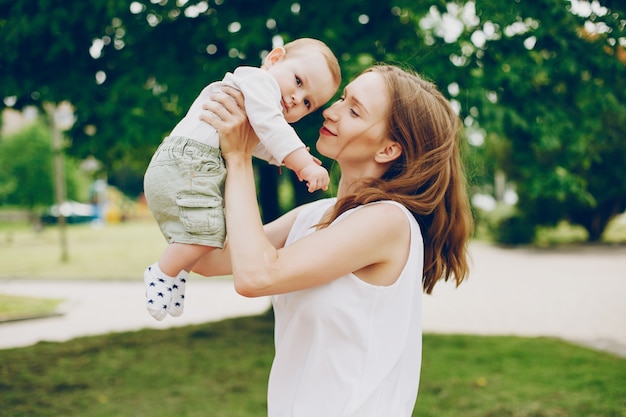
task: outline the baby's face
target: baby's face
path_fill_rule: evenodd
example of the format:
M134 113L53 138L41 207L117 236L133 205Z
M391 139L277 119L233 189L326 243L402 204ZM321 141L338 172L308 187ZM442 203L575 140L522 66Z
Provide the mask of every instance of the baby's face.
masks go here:
M333 80L332 75L324 58L321 53L313 52L305 56L289 57L283 58L269 67L267 71L274 76L278 83L282 97L281 101L284 116L289 123L295 122L328 102L338 87Z

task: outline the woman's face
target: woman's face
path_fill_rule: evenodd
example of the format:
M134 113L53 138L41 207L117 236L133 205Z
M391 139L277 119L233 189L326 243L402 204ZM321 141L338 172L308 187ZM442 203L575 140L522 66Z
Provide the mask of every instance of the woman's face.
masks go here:
M348 164L356 164L372 161L374 155L384 141L389 139L386 121L390 110L390 101L388 89L382 75L376 72L367 72L359 76L345 87L342 97L323 112L324 121L316 147L322 155L337 160L344 167Z

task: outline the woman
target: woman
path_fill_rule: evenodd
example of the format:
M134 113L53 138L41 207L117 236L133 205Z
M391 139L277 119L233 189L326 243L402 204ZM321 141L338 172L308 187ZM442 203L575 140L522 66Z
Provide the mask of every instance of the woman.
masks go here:
M466 245L473 227L456 137L461 123L448 102L429 81L393 66L381 65L366 70L346 87L341 98L323 112L324 121L316 147L321 154L335 160L341 170L336 198L320 200L297 208L263 227L257 204L251 154L257 140L245 120L241 96L232 91L215 97L203 119L220 131L223 156L228 169L225 194L228 243L223 251L214 251L196 264L193 271L208 276L232 273L237 292L248 297L271 295L275 314L275 356L270 375L268 393L268 413L269 417L334 416L411 416L417 394L421 361L421 292L430 293L438 280L453 277L458 286L467 274Z

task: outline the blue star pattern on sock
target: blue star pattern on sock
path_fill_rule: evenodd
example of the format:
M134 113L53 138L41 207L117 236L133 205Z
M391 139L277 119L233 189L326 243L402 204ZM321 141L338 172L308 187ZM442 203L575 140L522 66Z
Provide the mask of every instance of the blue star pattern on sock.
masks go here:
M185 288L188 276L188 272L182 270L178 275L174 281L172 288L172 300L170 305L168 311L170 315L175 317L180 316L183 312L184 308L185 294Z
M148 267L144 273L144 278L146 303L146 307L150 315L159 321L166 317L172 298L172 286L169 280L155 276L152 267Z

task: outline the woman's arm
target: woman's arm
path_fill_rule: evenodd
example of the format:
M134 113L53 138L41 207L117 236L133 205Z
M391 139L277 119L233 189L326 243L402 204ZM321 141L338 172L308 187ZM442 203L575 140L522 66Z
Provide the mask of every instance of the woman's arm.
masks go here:
M328 227L317 231L285 247L274 247L263 232L257 206L251 165L245 158L228 157L229 176L226 186L226 214L229 233L229 244L236 290L242 295L251 297L283 293L314 287L328 282L351 272L366 282L376 285L390 285L397 279L408 257L410 229L407 217L400 208L389 204L377 204L362 208Z
M236 289L240 294L251 297L275 294L299 290L323 284L351 272L363 280L375 285L390 285L397 279L407 259L410 239L410 229L407 217L401 209L394 205L386 204L376 204L362 208L328 227L317 231L283 248L286 235L284 228L293 224L295 211L280 228L280 242L272 241L272 231L266 233L263 227L256 198L255 182L252 161L252 151L258 140L242 115L240 109L231 98L222 94L204 108L213 111L213 116L205 120L219 130L222 153L228 169L225 188L225 204L228 235L228 247Z
M235 88L224 87L230 97L224 104L216 103L205 103L204 107L208 110L214 109L215 113L207 111L201 115L201 119L211 124L215 122L217 114L227 115L230 125L222 127L232 130L234 134L242 136L250 134L254 135L248 123L245 111L243 94ZM223 249L216 249L203 256L193 267L194 272L208 277L232 274L231 259L227 237ZM267 239L277 248L284 246L289 231L301 207L292 210L263 227Z
M229 275L232 274L231 259L229 251L229 243L227 238L223 249L216 249L203 256L196 264L193 268L194 272L208 277L215 276ZM267 239L277 248L284 246L289 231L299 211L302 206L287 213L275 220L267 224L263 228Z

